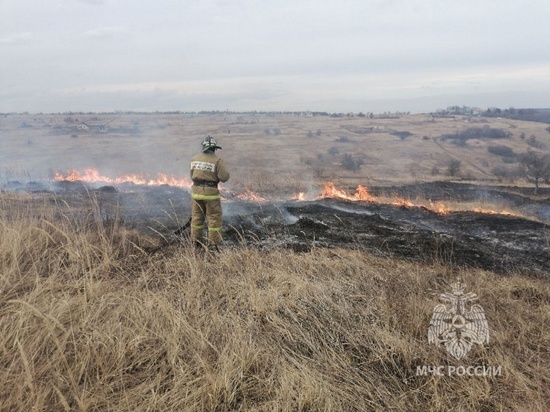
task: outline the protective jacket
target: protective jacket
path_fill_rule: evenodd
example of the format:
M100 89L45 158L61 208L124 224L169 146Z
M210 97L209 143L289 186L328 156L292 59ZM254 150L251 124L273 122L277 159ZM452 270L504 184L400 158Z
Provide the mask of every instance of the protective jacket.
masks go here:
M192 208L191 237L193 241L200 242L205 228L205 220L208 220L208 242L215 245L222 241L222 215L221 198L218 186L218 182L226 182L229 178L229 174L223 161L216 156L212 151L206 151L195 156L191 159L190 168L191 179L193 180L192 193Z
M218 158L213 152L206 152L196 155L191 159L190 168L191 179L193 180L192 195L193 199L202 200L209 200L220 199L220 195L217 186L217 182L227 182L230 176L222 159Z

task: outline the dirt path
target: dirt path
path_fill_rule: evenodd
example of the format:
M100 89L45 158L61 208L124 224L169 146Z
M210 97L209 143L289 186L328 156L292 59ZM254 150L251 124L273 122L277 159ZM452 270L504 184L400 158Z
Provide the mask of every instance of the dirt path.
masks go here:
M493 177L491 175L478 166L466 159L453 153L446 148L439 142L437 138L433 139L434 143L442 150L451 156L467 164L486 176L491 177Z

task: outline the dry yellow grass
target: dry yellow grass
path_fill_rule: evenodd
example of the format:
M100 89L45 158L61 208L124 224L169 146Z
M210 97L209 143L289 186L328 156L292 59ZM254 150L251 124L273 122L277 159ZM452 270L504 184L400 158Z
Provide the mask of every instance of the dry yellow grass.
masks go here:
M122 115L11 115L0 118L0 185L5 180L46 178L50 170L97 168L102 174L113 177L130 173L164 173L187 177L188 160L196 153L205 134L211 133L219 140L223 149L220 153L233 173L229 185L237 189L246 186L255 191L264 191L272 185L275 190L301 188L329 180L349 189L358 185L386 185L447 179L445 172L450 159L462 161L461 177L469 177L489 183L498 181L493 172L494 167L517 168L518 164L506 164L502 158L487 151L489 145L504 144L519 154L533 148L526 143L529 137L534 134L539 141L550 147L550 134L545 129L547 124L494 118L489 119L464 117L432 119L429 115L409 115L394 119L349 117L233 114L201 115L180 114L176 115ZM513 137L504 139L470 139L466 148L453 145L449 141L436 143L433 138L474 127L486 127L512 132ZM56 126L76 126L81 120L90 124L107 124L114 129L132 128L139 123L140 134L117 133L97 134L77 131L78 138L71 138L71 131L60 135L51 133ZM342 154L350 154L365 161L363 167L355 173L341 168ZM413 135L403 141L391 131L409 131ZM321 155L322 168L317 168L314 161ZM341 153L333 156L328 153L332 147ZM340 137L346 137L350 142L337 142ZM431 175L434 168L441 170L437 176ZM74 123L64 122L70 117ZM519 139L522 132L527 139Z
M156 253L147 252L157 241L118 227L116 221L103 222L93 206L75 215L62 205L37 204L32 199L3 196L0 202L0 410L13 411L164 411L354 411L466 410L545 411L550 401L550 287L547 279L533 279L516 276L504 277L478 270L452 270L443 262L421 264L375 257L360 251L315 249L310 253L296 254L285 250L263 251L240 247L207 257L194 254L184 244L167 246ZM427 327L438 297L458 275L479 296L489 322L491 341L485 348L476 347L463 362L453 361L443 349L427 343ZM416 367L422 365L501 365L503 375L494 377L416 376Z

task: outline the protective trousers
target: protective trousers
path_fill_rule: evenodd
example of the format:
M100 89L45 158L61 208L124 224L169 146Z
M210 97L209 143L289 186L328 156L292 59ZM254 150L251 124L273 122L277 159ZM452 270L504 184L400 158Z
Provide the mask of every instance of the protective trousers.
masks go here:
M205 220L208 220L208 244L218 245L222 240L222 209L220 199L206 200L192 199L191 239L195 242L203 242L203 233L205 226Z

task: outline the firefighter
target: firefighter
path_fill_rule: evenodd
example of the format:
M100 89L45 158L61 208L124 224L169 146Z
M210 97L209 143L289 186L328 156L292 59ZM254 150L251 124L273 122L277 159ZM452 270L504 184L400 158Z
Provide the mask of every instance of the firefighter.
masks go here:
M193 183L191 196L192 196L191 238L196 246L202 245L203 236L203 232L205 228L205 218L208 223L208 245L216 249L222 240L222 211L220 193L218 187L218 182L226 182L230 176L222 159L218 158L215 153L216 149L222 149L217 144L216 140L212 136L208 135L202 140L202 152L191 159L190 166L190 172Z

